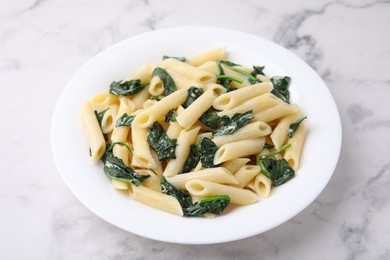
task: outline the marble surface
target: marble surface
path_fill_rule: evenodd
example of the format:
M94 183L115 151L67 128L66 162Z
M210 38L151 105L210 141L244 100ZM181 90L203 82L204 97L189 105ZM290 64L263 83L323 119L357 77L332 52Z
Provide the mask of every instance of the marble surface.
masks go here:
M13 1L1 0L0 5L0 131L2 138L0 166L1 171L0 190L0 259L279 259L390 259L390 229L388 224L390 215L389 186L390 182L390 75L390 0L328 0L318 1L300 0L294 1L220 0L176 1L172 0L108 1L25 0ZM139 33L179 25L202 25L237 29L270 39L286 47L306 61L323 77L333 95L340 111L343 127L343 142L340 160L334 175L329 184L317 199L302 212L281 226L252 238L223 244L197 246L169 244L142 238L114 227L94 215L76 200L59 176L51 154L49 135L51 118L57 99L69 79L83 64L100 51L121 40Z

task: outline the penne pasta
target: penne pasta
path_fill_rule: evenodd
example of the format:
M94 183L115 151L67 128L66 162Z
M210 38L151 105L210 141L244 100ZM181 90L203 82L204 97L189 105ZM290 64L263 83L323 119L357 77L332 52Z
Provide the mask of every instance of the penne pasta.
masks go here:
M79 115L90 147L91 158L95 162L102 158L105 174L111 178L111 184L114 189L125 191L135 200L152 207L181 216L217 216L230 204L247 205L257 202L259 196L264 198L270 196L272 187L280 185L291 179L298 168L306 132L300 107L296 104L289 104L288 88L279 92L281 87L288 87L291 78L281 76L269 77L264 74L264 67L256 65L252 66L238 65L228 59L226 47L219 47L187 58L165 56L159 61L142 66L124 81L134 80L134 84L116 84L117 90L98 94L84 104ZM120 96L124 92L133 93L128 96ZM282 164L284 172L280 172ZM291 124L294 130L289 129Z
M144 110L136 116L131 127L136 128L143 128L151 126L154 122L163 117L172 109L174 109L181 105L185 100L187 96L187 92L184 88L173 93L162 99L152 106Z
M232 203L240 205L248 205L253 203L257 201L257 195L252 192L248 190L234 187L217 183L210 182L201 180L191 180L186 183L185 186L189 193L195 196L199 197L221 195L229 195Z
M272 130L270 126L263 122L259 121L257 122L251 123L243 127L234 133L229 135L223 135L214 137L212 140L217 146L222 146L223 144L235 142L243 140L260 138L270 134Z
M222 48L218 48L210 50L194 56L193 56L189 58L185 61L193 66L200 66L200 65L205 63L206 62L218 60L223 60L225 59L227 54L226 49L226 47L220 47Z
M213 74L209 72L200 70L193 66L187 63L179 61L179 60L171 58L165 60L161 63L161 67L167 70L173 71L191 80L196 81L202 83L211 83L216 81L216 76Z
M266 82L268 83L259 83L238 89L236 91L232 91L221 95L216 99L214 100L213 105L214 108L220 110L226 110L231 109L254 97L270 92L273 88L272 83Z
M287 149L284 155L284 158L294 170L297 170L299 166L301 152L302 150L304 140L306 133L305 125L303 122L299 127L295 133L292 138L289 139L288 143L290 143L291 147Z
M190 152L190 145L194 143L200 127L196 127L188 130L182 129L184 130L181 130L177 140L177 145L175 150L175 154L181 155L176 157L176 159L171 159L167 164L163 174L165 176L170 176L177 175L181 170Z
M215 154L214 160L214 164L217 165L219 164L236 158L243 157L259 153L262 149L264 145L264 138L260 139L256 139L244 140L225 144L220 147Z
M106 146L105 140L99 124L94 112L89 102L86 102L82 108L80 116L81 116L81 121L89 144L91 157L94 162L97 162L105 152Z
M211 168L178 175L167 177L168 182L177 187L185 190L185 185L188 181L195 180L201 180L213 182L217 183L230 184L239 184L235 177L227 170L221 166L216 168Z

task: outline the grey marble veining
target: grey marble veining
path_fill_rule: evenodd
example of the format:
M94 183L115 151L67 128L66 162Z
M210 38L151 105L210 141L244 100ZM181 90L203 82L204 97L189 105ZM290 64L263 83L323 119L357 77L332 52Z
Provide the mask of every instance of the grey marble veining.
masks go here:
M388 224L390 213L389 189L390 183L390 44L390 1L381 0L267 1L246 0L182 1L133 0L106 1L24 0L20 1L1 1L0 6L0 117L0 133L3 138L0 165L1 172L0 191L0 259L247 259L390 259L390 228ZM87 60L114 43L139 33L179 25L199 25L231 28L248 32L270 39L284 46L305 60L323 77L334 97L339 109L343 126L343 144L339 163L329 184L317 199L298 215L275 229L251 238L223 244L195 246L170 244L142 238L114 227L94 215L78 202L59 177L51 155L49 136L51 118L55 104L67 81Z

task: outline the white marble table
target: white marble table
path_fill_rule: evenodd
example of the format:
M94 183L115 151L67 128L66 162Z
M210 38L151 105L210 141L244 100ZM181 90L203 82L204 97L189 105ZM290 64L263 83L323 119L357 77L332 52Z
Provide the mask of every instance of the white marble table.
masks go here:
M291 1L222 0L214 1L159 1L155 0L131 1L100 1L30 0L10 1L2 0L0 4L0 132L2 136L0 167L1 171L0 190L0 259L311 259L390 259L390 230L389 226L390 208L389 194L390 178L390 88L390 0ZM178 245L149 240L118 229L95 216L76 200L59 176L51 154L49 135L51 118L56 101L68 80L91 57L111 45L130 36L151 30L178 25L202 25L224 27L246 31L272 40L286 47L306 61L324 78L338 105L343 123L343 142L340 160L333 177L324 191L309 207L288 222L261 235L235 242L205 246Z

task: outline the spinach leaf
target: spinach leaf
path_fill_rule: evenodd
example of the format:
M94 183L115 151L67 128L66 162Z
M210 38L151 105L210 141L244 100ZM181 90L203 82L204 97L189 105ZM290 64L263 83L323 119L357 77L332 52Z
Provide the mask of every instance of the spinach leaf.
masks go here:
M214 129L218 127L219 123L219 117L216 111L211 108L204 113L203 114L199 119L203 124L210 127ZM191 87L188 89L188 93L186 101L181 105L185 108L186 108L192 104L197 98L203 94L203 89L195 87Z
M165 97L166 96L160 95L158 96L151 96L149 99L157 101L159 101Z
M265 149L269 149L274 148L274 145L265 143L264 146Z
M186 101L181 105L185 108L186 108L192 104L197 98L203 94L203 89L201 88L194 87L190 87L187 91L188 93Z
M290 77L286 76L275 76L277 77L273 77L270 79L273 85L273 90L270 92L287 103L290 103L290 96L288 88L291 80Z
M164 131L161 125L157 122L156 121L148 131L147 141L152 148L157 154L160 161L165 160L170 158L175 159L176 157L175 153L176 143L177 139L170 139L166 133Z
M100 127L102 127L102 120L104 116L104 115L107 111L108 110L110 109L108 108L100 112L97 112L95 109L94 112L96 117L98 121Z
M203 215L206 213L221 214L224 210L230 203L230 198L228 195L224 195L205 197L200 198L199 201L194 204L192 201L192 198L189 193L185 191L175 187L166 180L165 177L162 177L161 182L162 192L171 196L175 197L181 205L183 211L183 215L188 217L192 216L196 216Z
M134 120L135 116L128 116L127 113L124 113L122 116L117 119L116 124L115 126L118 127L123 126L127 126L131 127L132 123Z
M198 147L198 148L200 155L200 160L203 168L211 168L216 167L218 166L214 165L214 160L215 154L218 149L218 148L214 142L210 139L205 137L201 137Z
M103 161L104 165L104 171L107 176L111 178L119 181L132 183L138 186L147 178L151 176L147 175L141 175L139 174L130 167L125 165L121 159L117 157L115 157L110 149L107 149L104 155L101 159Z
M219 196L214 196L204 197L200 198L194 205L186 210L185 215L188 216L196 216L203 215L206 213L210 213L218 215L222 213L227 206L229 205L230 201L230 196L226 195L217 195Z
M219 61L226 65L234 67L235 66L242 66L239 64L237 64L230 61L224 60Z
M257 157L257 162L261 169L261 172L271 180L273 186L278 186L286 182L295 176L295 172L285 159L277 159L273 156L283 151L291 146L290 144L286 144L280 148L268 154Z
M246 77L251 84L254 84L260 82L257 78L250 73L246 72L246 71L236 67L234 66L241 66L236 64L235 64L231 62L225 61L221 61L225 66L231 70L232 70Z
M190 153L187 159L184 164L182 170L178 173L181 174L190 172L193 168L195 168L198 163L200 159L200 155L198 151L197 145L193 144L190 147Z
M307 119L307 116L304 117L298 120L294 123L290 124L288 131L288 134L289 138L292 138L294 134L297 130L299 126L302 122L303 120Z
M204 113L202 115L199 119L203 124L213 129L214 129L218 128L219 124L220 118L217 113L214 109L210 108Z
M248 124L249 122L253 117L252 110L251 110L244 113L238 113L234 114L230 119L228 116L222 116L221 119L221 128L213 132L213 136L229 135L234 133L235 132L239 129Z
M263 66L253 66L253 70L254 69L251 73L252 76L256 77L258 75L265 75L263 71L265 67Z
M267 159L260 160L259 165L261 169L262 173L270 179L271 179L273 187L274 186L278 186L286 182L292 178L294 177L295 173L294 171L285 159L266 158Z
M186 57L175 57L164 55L163 58L163 60L170 59L168 58L176 59L182 62L185 62L187 60Z
M217 60L216 63L218 69L218 73L217 78L219 80L219 84L223 86L227 91L228 92L229 92L235 89L231 88L230 83L233 81L240 83L240 84L244 82L240 79L233 76L227 75L225 73L221 65L221 61Z
M189 193L174 186L168 182L164 176L163 176L161 180L161 184L162 192L166 194L170 195L176 198L180 204L183 210L183 214L185 210L186 209L192 206L192 198Z
M147 84L143 85L141 84L139 79L135 80L125 81L112 82L109 88L109 92L112 94L119 96L128 96L133 95L139 92L145 88Z
M106 151L112 151L113 147L116 145L122 145L126 147L130 152L134 152L133 151L132 145L125 142L114 142L110 144L106 149Z
M160 78L166 91L166 95L168 95L176 91L176 86L174 81L171 76L167 73L167 71L162 68L158 67L156 67L153 71L151 76L152 78L156 76Z
M173 109L169 111L166 116L164 122L168 123L169 122L175 122L176 120L177 114L174 109Z

